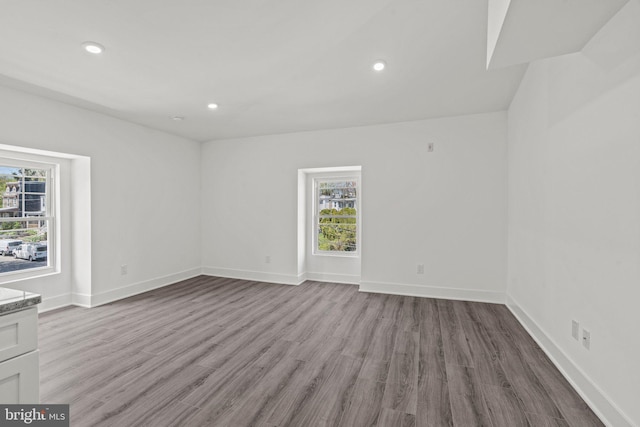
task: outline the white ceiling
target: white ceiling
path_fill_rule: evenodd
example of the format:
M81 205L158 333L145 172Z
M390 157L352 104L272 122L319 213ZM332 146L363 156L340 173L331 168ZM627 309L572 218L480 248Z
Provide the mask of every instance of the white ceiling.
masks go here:
M586 44L604 24L608 22L629 0L493 0L489 0L489 23L491 36L488 45L488 68L492 69L529 62L538 59L581 51Z
M507 108L525 70L523 65L486 71L487 33L487 0L187 0L175 1L139 0L0 0L0 84L5 84L200 141L225 138L374 124L502 110ZM107 48L101 56L88 55L81 48L82 41L97 41ZM371 71L371 64L381 57L389 66L382 74ZM205 109L209 101L221 104L217 112ZM184 122L170 119L175 116L185 116Z

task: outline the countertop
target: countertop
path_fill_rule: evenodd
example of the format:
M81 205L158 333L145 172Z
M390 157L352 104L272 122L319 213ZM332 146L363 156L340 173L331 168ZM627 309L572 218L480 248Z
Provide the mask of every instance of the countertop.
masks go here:
M41 301L41 297L39 294L0 287L0 316L11 312L21 310L39 304Z

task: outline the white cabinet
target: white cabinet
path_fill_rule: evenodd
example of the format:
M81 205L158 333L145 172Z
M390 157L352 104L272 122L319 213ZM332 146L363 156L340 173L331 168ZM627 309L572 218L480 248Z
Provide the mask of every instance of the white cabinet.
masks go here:
M0 316L0 362L37 349L37 310L34 306L27 309Z
M37 348L37 310L34 306L26 309L0 316L0 403L6 404L17 403L39 403L39 360Z
M0 363L0 403L7 404L24 404L31 403L35 404L39 403L39 362L38 351L33 351Z

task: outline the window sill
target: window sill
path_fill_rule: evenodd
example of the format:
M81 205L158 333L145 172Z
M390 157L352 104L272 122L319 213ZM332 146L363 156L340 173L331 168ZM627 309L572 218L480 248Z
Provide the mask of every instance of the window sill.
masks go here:
M314 256L331 257L352 258L359 258L360 256L359 252L344 252L314 251L313 254Z
M0 278L0 285L5 285L10 283L33 279L54 275L60 273L56 268L51 266L41 267L25 270L20 270L12 272L7 272L2 274Z

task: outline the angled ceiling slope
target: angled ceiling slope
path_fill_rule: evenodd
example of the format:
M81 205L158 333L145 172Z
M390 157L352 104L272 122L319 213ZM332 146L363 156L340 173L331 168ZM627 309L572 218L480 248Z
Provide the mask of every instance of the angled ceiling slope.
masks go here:
M580 51L602 26L626 4L627 0L489 0L487 39L487 69L496 69L517 64L522 64L538 59L566 54Z
M524 73L523 65L488 71L485 66L487 2L475 0L301 0L186 0L182 1L130 0L24 0L3 2L0 17L0 83L198 141L367 125L506 110ZM107 48L102 55L90 55L81 48L84 41L95 41ZM381 58L388 63L383 73L374 72L371 65ZM214 112L206 107L208 103L220 104Z

